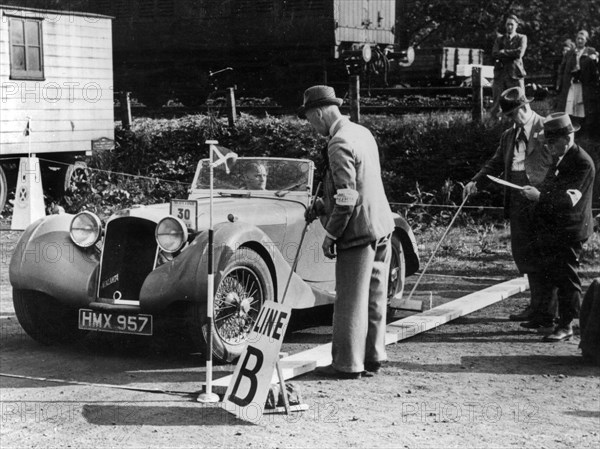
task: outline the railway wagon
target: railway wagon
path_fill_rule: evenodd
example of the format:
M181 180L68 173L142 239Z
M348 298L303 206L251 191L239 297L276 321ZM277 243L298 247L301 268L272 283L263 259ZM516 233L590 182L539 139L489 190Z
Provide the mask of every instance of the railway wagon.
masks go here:
M415 49L415 58L413 64L407 67L403 67L401 71L394 71L391 77L391 82L398 82L410 86L431 86L454 85L459 84L462 76L459 66L464 65L483 65L484 61L484 52L482 49L470 48L448 47L438 47L436 48L419 48Z
M176 98L187 105L204 102L208 93L215 88L236 85L240 95L279 95L281 100L296 104L303 89L309 84L323 82L347 84L345 57L355 57L365 44L372 47L374 58L395 49L400 0L99 0L89 3L93 11L115 17L113 32L114 42L115 82L117 90L131 91L134 97L147 104L159 105Z
M36 155L40 161L43 185L47 192L58 196L62 195L69 166L78 155L91 154L94 149L107 148L114 140L113 78L111 18L95 14L0 5L0 212L4 207L8 191L15 187L20 157Z

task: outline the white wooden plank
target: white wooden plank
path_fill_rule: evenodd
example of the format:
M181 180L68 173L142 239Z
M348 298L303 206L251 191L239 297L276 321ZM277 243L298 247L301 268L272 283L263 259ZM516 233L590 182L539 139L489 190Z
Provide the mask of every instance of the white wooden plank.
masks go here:
M106 134L109 130L101 126L93 129L77 129L70 131L59 130L43 132L36 132L35 127L35 123L32 123L33 132L31 134L31 142L46 142L51 143L60 142L77 141L90 139L99 134ZM19 132L11 133L0 133L0 138L3 146L13 143L16 144L20 144L27 142L27 138L23 134L23 129Z
M41 87L37 86L22 88L18 86L12 86L0 92L0 111L14 111L18 115L23 115L17 111L41 111L61 109L68 110L93 110L114 108L114 92L112 88L104 87L96 83L90 84L79 83L63 88L55 84L49 84Z
M112 20L108 18L80 15L69 14L67 10L60 13L47 11L31 11L19 9L18 7L8 7L3 4L0 8L0 13L3 12L10 15L16 15L31 18L43 19L45 24L63 27L75 26L101 30L112 26Z
M36 153L40 158L45 153L78 152L84 152L91 151L91 140L92 140L102 137L114 138L114 133L107 132L89 136L89 138L82 140L74 140L55 142L32 142L30 147L25 141L18 144L2 144L0 151L1 155L21 155L29 153L27 152Z
M50 129L50 127L56 125L60 126L60 122L67 122L71 120L75 120L83 122L92 121L107 121L113 122L114 116L113 110L108 108L94 109L68 109L61 108L59 109L46 109L47 114L45 114L43 119L36 117L36 121L46 123L48 127L42 129ZM26 123L28 114L22 113L6 113L0 108L1 113L0 118L0 131L18 130L20 125L9 125L9 123L16 122ZM8 128L8 126L15 126L15 129ZM33 115L29 114L30 118Z
M499 284L465 296L423 312L391 323L387 327L386 346L411 337L488 306L528 289L528 281L524 276ZM285 380L290 379L314 370L316 366L324 366L331 363L331 342L284 358L280 362ZM229 375L218 379L213 382L213 391L218 394L224 394L233 376ZM278 383L277 372L273 376L273 383Z
M37 133L54 133L65 132L72 133L75 131L88 131L105 129L110 126L105 126L108 120L104 122L93 117L83 120L75 115L70 117L66 117L62 120L51 120L41 119L32 121L32 129ZM0 134L14 134L12 133L22 134L28 119L20 120L4 121L0 122ZM110 119L110 125L115 123ZM0 143L5 141L0 137Z

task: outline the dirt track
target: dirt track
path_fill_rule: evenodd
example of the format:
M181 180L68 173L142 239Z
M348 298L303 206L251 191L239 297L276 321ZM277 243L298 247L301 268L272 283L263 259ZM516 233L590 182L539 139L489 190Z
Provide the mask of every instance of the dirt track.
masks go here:
M194 401L204 379L203 359L183 344L157 340L122 340L111 336L94 334L69 346L42 347L25 335L11 313L7 287L7 261L1 261L2 287L0 306L0 373L31 378L1 377L1 447L443 447L598 447L600 443L600 369L583 363L577 340L556 344L542 343L538 334L522 330L517 323L506 321L506 316L527 302L526 292L388 348L389 364L375 378L343 381L324 380L309 374L294 379L310 409L302 414L266 416L252 424L238 420L217 405L202 405ZM434 301L452 299L489 285L490 281L430 277L422 287L437 292ZM294 352L329 340L327 326L288 332L284 351ZM219 366L215 378L233 371L233 366ZM76 384L35 380L40 377L80 382ZM164 391L135 391L117 387Z

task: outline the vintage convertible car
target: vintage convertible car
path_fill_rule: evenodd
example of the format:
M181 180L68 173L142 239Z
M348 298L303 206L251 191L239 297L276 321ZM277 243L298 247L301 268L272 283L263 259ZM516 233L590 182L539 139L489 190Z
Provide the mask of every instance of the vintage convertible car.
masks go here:
M104 223L91 212L47 216L29 226L20 238L10 264L10 278L16 315L24 330L34 339L45 344L76 338L77 332L96 331L144 335L152 335L158 320L178 316L197 345L203 344L209 327L206 317L210 210L212 209L214 293L213 312L213 355L219 360L230 363L242 353L249 332L263 303L269 300L284 301L299 310L332 303L335 296L335 262L324 257L321 247L325 231L317 219L304 234L305 212L312 200L314 164L308 160L277 158L239 158L230 171L225 164L213 169L213 198L210 202L210 161L205 159L199 162L188 199L150 206L138 206L118 211ZM396 228L393 238L393 255L390 270L390 299L392 306L401 300L405 277L418 269L419 263L414 236L405 220L396 215ZM247 185L250 167L262 166L267 175L266 188L255 189Z

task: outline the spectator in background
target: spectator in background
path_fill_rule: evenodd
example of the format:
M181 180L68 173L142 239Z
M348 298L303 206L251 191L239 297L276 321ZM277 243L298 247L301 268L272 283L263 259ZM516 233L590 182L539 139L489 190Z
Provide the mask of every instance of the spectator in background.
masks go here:
M568 38L562 44L561 55L557 57L556 62L554 68L554 77L555 75L554 84L555 88L557 92L561 92L561 76L563 72L566 56L569 52L575 48L575 44L572 40Z
M523 59L527 46L527 36L516 32L520 22L516 15L512 14L506 18L505 25L505 34L501 35L497 37L493 46L492 55L495 61L494 65L493 98L493 106L489 113L493 116L497 116L499 112L500 95L504 91L512 87L520 87L524 90L524 78L526 74L523 63Z
M526 185L522 192L524 197L534 204L534 218L536 225L535 243L540 255L541 275L546 288L558 287L559 321L553 332L544 337L543 341L554 342L570 339L573 334L572 321L579 316L582 294L582 285L577 271L583 244L593 233L592 194L595 170L594 163L589 155L575 143L575 133L578 127L573 125L568 115L562 112L549 115L543 123L546 142L554 161L543 182L536 187Z
M592 47L588 46L589 35L587 31L582 30L577 33L575 48L566 54L559 80L560 90L557 102L557 111L569 113L587 132L596 131L594 123L598 121L598 116L600 109L598 98L599 83L598 52Z
M520 87L514 87L502 92L500 99L500 106L503 113L512 120L513 125L502 134L499 145L495 153L465 187L462 195L471 195L477 193L477 186L489 183L487 175L500 176L503 172L505 180L520 186L528 185L537 186L543 181L552 162L551 156L545 145L543 134L543 118L530 108L530 99L526 98L524 90ZM540 258L534 247L534 234L535 228L532 222L532 204L521 195L519 190L504 187L504 216L510 220L511 242L512 255L519 272L528 276L530 286L531 298L529 306L519 313L509 315L510 321L527 321L521 324L526 328L540 330L552 330L555 313L555 304L551 301L552 289L547 292L540 274Z

